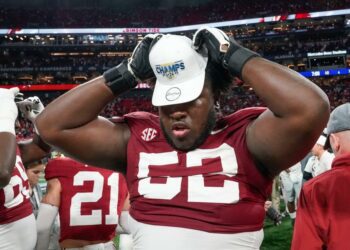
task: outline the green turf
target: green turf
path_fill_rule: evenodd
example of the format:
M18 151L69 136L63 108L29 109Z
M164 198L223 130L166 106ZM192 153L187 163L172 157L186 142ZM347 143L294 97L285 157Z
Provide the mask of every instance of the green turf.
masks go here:
M115 245L115 247L116 245L118 250L119 246L118 248L119 244L119 235L115 236L115 238L113 240L113 241Z
M289 250L290 248L292 235L292 231L293 231L290 218L288 216L283 218L282 223L282 224L278 226L274 226L272 221L270 219L266 219L265 221L264 232L264 239L261 248L261 250Z

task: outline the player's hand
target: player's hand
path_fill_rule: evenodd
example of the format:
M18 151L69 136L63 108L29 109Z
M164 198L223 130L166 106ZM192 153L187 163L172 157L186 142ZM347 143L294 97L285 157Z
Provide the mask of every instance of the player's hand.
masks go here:
M205 27L197 30L193 37L193 43L194 47L197 51L201 51L206 50L209 55L210 60L218 64L222 64L224 56L228 49L230 45L229 37L222 31L216 28Z
M37 96L33 96L35 97L30 97L22 101L16 103L19 109L24 116L24 118L25 118L33 122L40 113L44 110L44 106L41 101Z
M19 94L19 90L16 86L16 88L7 89L3 88L0 88L0 132L9 132L15 134L14 125L18 115L18 110L15 101L15 97Z
M266 201L264 205L264 208L265 212L272 206L272 202L270 201Z
M132 56L127 60L125 60L117 66L110 69L104 72L103 76L105 80L106 86L116 95L128 90L136 86L137 84L137 79L143 81L155 77L149 62L149 52L152 47L159 39L163 35L157 34L150 34L145 37L136 47L133 52Z
M203 49L207 49L209 55L209 59L214 62L221 65L225 68L234 76L241 77L243 67L247 61L254 57L260 56L258 54L243 47L237 43L233 37L229 37L222 31L216 28L206 27L200 29L194 34L193 39L193 43L195 50L202 51Z
M128 68L136 78L142 81L150 79L155 77L154 73L151 67L149 60L149 53L151 49L154 45L162 36L162 34L148 34L139 43L134 50L131 57L129 59Z

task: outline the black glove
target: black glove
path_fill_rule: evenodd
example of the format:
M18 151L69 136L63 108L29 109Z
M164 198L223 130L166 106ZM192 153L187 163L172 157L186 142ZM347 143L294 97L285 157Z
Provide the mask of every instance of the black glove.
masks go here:
M229 38L224 32L216 28L208 27L197 30L193 37L193 42L195 49L200 51L206 48L209 55L209 59L216 63L221 64L225 68L233 75L241 78L241 74L243 67L247 61L248 61L252 58L260 55L256 53L239 45L232 37Z
M143 39L137 46L134 50L130 59L129 60L129 69L138 80L144 81L155 77L154 73L151 67L149 60L149 55L150 51L154 45L162 36L162 34L147 34Z
M155 76L149 62L149 54L150 50L157 41L161 38L162 34L150 34L145 36L143 40L137 45L133 52L131 57L127 60L125 60L117 66L110 69L104 72L103 76L105 79L106 85L111 89L114 94L119 94L136 86L137 84L137 79L143 81L155 77Z

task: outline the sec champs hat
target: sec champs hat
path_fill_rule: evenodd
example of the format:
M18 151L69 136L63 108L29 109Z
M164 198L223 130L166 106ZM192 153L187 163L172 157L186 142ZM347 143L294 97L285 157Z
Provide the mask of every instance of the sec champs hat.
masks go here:
M346 103L339 106L332 111L327 125L327 132L328 134L325 146L326 149L330 147L329 137L331 133L335 133L347 130L350 130L350 103Z
M152 104L155 106L161 106L178 104L192 101L197 98L201 93L204 85L205 73L208 58L200 54L192 48L192 40L184 36L174 35L167 34L163 36L153 47L150 52L149 57L150 64L157 79L152 98Z

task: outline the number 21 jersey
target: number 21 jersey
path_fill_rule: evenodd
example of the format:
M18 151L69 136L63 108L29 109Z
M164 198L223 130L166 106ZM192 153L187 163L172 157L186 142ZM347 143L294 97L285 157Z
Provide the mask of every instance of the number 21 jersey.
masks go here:
M121 174L108 170L86 165L68 158L56 158L48 163L45 170L45 178L49 180L57 177L61 185L61 198L59 210L61 231L60 238L60 242L66 239L97 241L103 240L108 241L114 237L116 228L121 211L128 193L125 180Z

